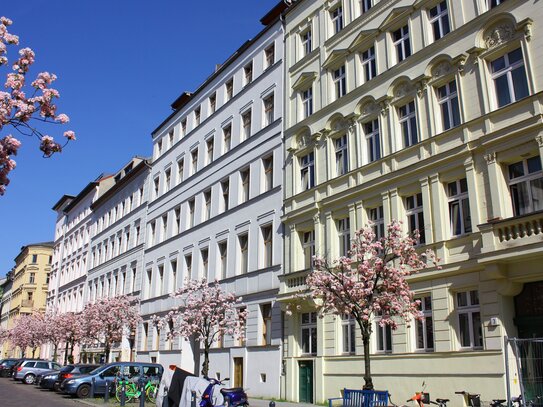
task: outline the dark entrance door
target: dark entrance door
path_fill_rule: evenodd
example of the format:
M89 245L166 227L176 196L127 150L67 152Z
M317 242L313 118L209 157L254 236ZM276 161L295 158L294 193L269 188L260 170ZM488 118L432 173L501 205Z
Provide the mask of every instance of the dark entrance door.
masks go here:
M313 403L313 361L299 361L299 402L309 403Z
M515 315L514 322L517 327L519 338L543 338L543 281L524 284L523 291L514 298L515 306Z

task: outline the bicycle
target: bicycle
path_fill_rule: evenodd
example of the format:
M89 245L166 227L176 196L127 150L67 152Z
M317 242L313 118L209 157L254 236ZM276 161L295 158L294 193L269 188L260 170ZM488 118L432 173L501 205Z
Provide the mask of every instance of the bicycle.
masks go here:
M439 407L447 407L447 403L451 400L447 399L438 398L434 401L430 399L430 394L425 392L424 391L426 387L425 381L422 385L422 391L416 393L409 399L405 402L416 401L419 407L424 407L425 404L431 404L435 405ZM405 405L401 406L394 405L389 394L389 398L392 404L397 407L409 407Z
M116 384L116 398L120 403L123 391L122 389L123 383L125 387L125 401L129 402L133 399L139 399L142 394L139 384L147 379L144 388L145 400L152 403L156 403L156 398L158 391L158 385L148 378L143 377L138 380L130 380L126 378L121 378Z

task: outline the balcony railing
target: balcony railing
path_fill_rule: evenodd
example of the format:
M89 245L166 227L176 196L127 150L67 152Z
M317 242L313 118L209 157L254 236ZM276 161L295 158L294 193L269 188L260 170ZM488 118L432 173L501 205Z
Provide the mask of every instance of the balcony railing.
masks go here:
M22 300L21 303L21 307L32 308L34 307L34 301L32 300Z
M504 249L534 243L543 242L543 210L532 214L496 221L481 225L479 225L483 239L483 252Z
M310 271L309 269L282 275L279 276L280 284L280 289L279 294L285 296L290 297L302 291L306 288L306 278Z

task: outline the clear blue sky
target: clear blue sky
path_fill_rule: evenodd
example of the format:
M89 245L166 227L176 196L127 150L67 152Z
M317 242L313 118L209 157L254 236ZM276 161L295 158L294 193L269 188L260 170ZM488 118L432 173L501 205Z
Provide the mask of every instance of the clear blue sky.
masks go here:
M68 114L71 120L67 127L61 126L55 128L57 134L71 127L76 133L78 140L70 144L64 152L49 159L42 159L35 139L20 138L23 144L16 158L17 167L11 174L11 182L0 202L1 223L0 230L0 277L10 270L21 247L30 243L53 240L55 215L51 208L63 194L76 195L89 182L102 173L114 173L134 155L149 156L152 150L150 134L171 111L170 105L182 92L195 90L214 70L215 64L224 62L244 41L254 37L263 27L259 21L279 0L209 0L205 1L167 0L3 0L0 13L14 21L9 30L20 37L20 46L32 48L36 54L36 63L32 72L49 71L59 76L55 86L61 94L58 111ZM5 81L6 70L1 70L0 83ZM8 50L12 61L15 47ZM7 127L0 135L8 134Z

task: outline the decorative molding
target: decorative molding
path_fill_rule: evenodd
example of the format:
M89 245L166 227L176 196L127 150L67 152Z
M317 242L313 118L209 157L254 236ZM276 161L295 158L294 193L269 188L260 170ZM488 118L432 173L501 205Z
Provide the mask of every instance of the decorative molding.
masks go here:
M496 152L492 151L494 152L489 152L484 155L484 158L487 164L488 165L496 163L496 159L497 155Z
M539 147L542 148L543 148L543 136L542 134L535 136L535 140L537 141Z
M450 73L451 73L452 69L451 63L448 61L443 61L438 64L432 69L432 76L434 79L437 78L444 76Z
M380 108L375 102L371 101L366 103L362 106L361 113L364 116L378 113L380 109Z
M504 22L494 26L485 37L484 42L488 48L492 48L509 41L514 38L515 34L515 29L512 23L508 22Z
M389 110L390 106L390 100L386 99L388 100L382 100L384 101L380 102L381 111L381 115L384 117L388 115Z

